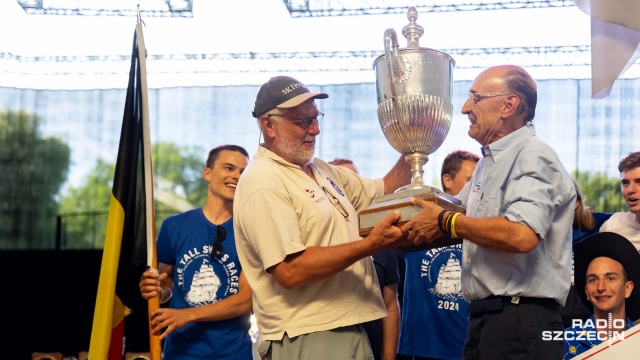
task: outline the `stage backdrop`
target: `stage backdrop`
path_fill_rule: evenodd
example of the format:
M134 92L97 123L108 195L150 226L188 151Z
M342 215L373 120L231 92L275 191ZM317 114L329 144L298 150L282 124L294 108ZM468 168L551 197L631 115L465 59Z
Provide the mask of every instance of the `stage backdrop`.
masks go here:
M550 143L557 151L568 170L606 172L611 175L617 175L616 163L627 153L638 149L633 142L640 134L640 128L633 126L640 109L640 79L620 79L610 96L602 100L591 99L591 80L538 80L538 104L535 122L539 136ZM0 109L21 110L41 116L43 135L59 137L71 146L72 161L69 177L70 184L77 184L93 166L98 158L115 162L125 96L125 89L103 90L32 90L0 87ZM251 154L255 153L260 140L256 121L251 115L258 86L229 86L150 89L149 98L152 143L170 142L182 145L200 145L203 149L203 162L209 149L220 144L233 143L244 146ZM377 121L375 83L311 86L312 91L324 91L331 95L327 100L317 100L320 110L325 113L317 148L317 157L329 160L335 157L350 157L356 162L363 175L375 177L383 176L399 155L386 141ZM471 81L454 82L454 117L448 137L440 148L433 154L425 167L425 179L432 182L438 179L441 162L449 151L463 149L479 153L479 145L467 136L468 120L460 111Z
M610 96L601 100L591 99L591 80L569 80L538 80L538 105L534 122L539 136L553 146L569 171L600 172L616 178L618 161L630 152L640 150L637 140L640 136L637 116L640 112L640 79L621 79L616 82ZM95 167L98 159L115 164L125 98L125 89L97 90L37 90L10 88L0 88L0 109L21 110L35 114L42 119L41 136L59 138L71 148L71 159L68 180L62 188L58 197L71 186L79 186ZM222 144L231 143L242 145L252 154L256 152L260 139L256 120L250 115L259 86L228 86L150 89L149 96L151 139L152 145L159 142L200 147L203 165L209 149ZM323 91L331 94L328 99L317 101L320 110L326 114L317 141L317 156L328 161L339 156L353 159L364 176L382 177L400 156L386 141L378 123L375 83L310 86L313 91ZM454 114L449 134L441 147L428 157L424 177L426 183L440 187L439 174L442 161L449 152L459 149L480 153L480 146L466 134L470 121L459 112L467 96L471 81L455 81L453 102ZM53 248L55 241L52 233L49 239L36 239L42 248ZM200 174L194 174L193 182L202 181ZM32 245L17 244L15 248L28 248ZM154 156L157 165L165 160Z

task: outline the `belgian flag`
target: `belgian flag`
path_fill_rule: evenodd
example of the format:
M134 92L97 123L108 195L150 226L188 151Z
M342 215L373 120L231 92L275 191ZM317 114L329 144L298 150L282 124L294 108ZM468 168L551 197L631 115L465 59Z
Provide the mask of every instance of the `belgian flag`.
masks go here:
M148 122L144 57L140 53L144 54L144 43L141 26L138 22L134 38L130 72L110 205L90 342L89 360L122 360L123 354L124 319L131 311L131 296L141 296L128 291L127 280L134 276L139 276L141 272L133 273L138 267L141 259L144 265L149 238L155 245L155 225L152 215L150 222L147 210L153 210L153 193L151 184L150 155L146 156L145 132L148 132Z

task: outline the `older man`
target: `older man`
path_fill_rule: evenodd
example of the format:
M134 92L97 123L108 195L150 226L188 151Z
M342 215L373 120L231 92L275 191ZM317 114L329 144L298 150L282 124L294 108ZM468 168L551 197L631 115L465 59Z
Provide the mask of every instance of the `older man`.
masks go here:
M559 309L566 299L570 284L571 258L571 228L576 197L572 180L553 149L536 136L533 122L537 98L536 84L528 73L518 66L504 65L490 68L482 72L473 82L461 112L470 119L469 135L482 145L483 158L479 162L471 180L458 195L466 209L465 215L444 210L438 206L418 199L411 200L422 207L424 211L402 227L415 244L432 241L444 232L463 239L462 288L470 314L463 359L561 359L563 354L563 341L542 341L542 331L559 331L563 329Z
M257 95L253 116L257 118L264 142L239 181L234 206L234 223L238 250L243 268L253 291L254 309L262 341L258 351L264 359L373 359L366 333L359 324L386 316L371 256L380 250L407 244L399 228L393 225L399 219L399 213L392 212L379 223L365 239L360 238L357 212L367 207L375 197L390 193L410 181L410 169L402 157L383 179L367 179L345 168L335 167L314 157L315 141L320 131L319 124L323 116L314 100L328 98L326 93L312 93L305 85L290 77L277 75L263 85Z

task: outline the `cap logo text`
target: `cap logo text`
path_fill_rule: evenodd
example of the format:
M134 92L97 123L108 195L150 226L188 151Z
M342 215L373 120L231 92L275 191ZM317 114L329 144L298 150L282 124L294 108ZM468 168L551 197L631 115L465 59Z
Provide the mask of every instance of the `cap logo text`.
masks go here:
M282 92L284 94L288 94L288 93L293 91L299 88L299 87L303 87L305 86L299 83L294 83L283 89Z

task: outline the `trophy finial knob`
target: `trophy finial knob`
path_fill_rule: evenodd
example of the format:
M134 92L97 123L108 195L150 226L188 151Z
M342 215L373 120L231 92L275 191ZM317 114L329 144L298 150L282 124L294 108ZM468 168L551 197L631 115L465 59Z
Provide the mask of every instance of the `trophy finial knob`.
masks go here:
M418 17L418 13L416 8L415 7L411 7L408 9L407 16L408 20L410 20L410 22L415 23Z
M416 23L418 17L418 13L415 7L410 7L407 12L407 17L410 23L403 27L402 32L405 37L408 41L407 48L419 48L419 39L424 33L424 28L420 25Z

